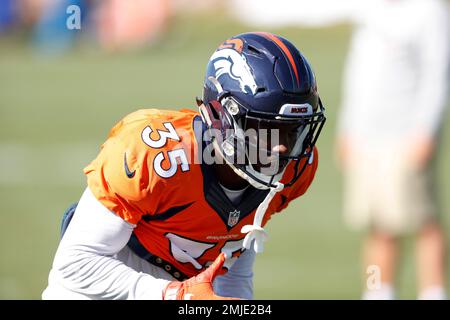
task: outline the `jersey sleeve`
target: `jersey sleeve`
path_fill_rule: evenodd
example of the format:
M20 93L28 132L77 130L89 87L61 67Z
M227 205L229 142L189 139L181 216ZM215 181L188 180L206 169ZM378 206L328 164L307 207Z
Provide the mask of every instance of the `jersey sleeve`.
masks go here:
M146 214L151 215L156 212L163 193L167 193L169 188L177 177L171 177L170 184L168 177L173 173L173 169L179 166L178 162L172 163L168 153L177 148L176 144L180 142L180 138L174 128L177 126L177 118L172 118L166 112L153 109L136 111L126 117L111 130L108 140L102 145L100 153L95 160L84 169L86 175L89 188L98 200L106 207L130 223L135 224ZM181 162L186 160L181 158Z

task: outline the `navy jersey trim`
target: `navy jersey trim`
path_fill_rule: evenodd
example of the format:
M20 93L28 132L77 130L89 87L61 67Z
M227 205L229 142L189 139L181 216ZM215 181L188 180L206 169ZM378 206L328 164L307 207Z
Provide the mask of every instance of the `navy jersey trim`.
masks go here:
M173 207L161 213L158 213L154 215L145 215L141 218L146 222L152 221L156 220L160 220L159 221L168 219L172 217L178 213L186 209L191 206L194 202L191 202L184 205Z

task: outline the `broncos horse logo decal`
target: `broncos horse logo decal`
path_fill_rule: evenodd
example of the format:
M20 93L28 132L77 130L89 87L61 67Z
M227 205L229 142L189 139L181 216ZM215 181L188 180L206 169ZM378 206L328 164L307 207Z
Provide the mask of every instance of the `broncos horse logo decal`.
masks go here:
M210 60L214 65L217 79L223 75L227 75L233 79L239 82L240 88L242 91L248 94L255 94L257 89L257 85L245 58L241 53L242 51L242 44L235 41L239 39L232 39L224 43L212 56Z

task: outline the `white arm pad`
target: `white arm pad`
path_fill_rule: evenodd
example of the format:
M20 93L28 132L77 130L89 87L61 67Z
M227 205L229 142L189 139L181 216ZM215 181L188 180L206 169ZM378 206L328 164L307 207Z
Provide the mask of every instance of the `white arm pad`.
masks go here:
M128 223L102 205L87 187L80 200L71 222L64 235L57 250L49 277L49 284L42 295L42 299L162 299L162 292L169 281L156 278L148 274L136 271L117 259L116 254L125 247L135 226Z

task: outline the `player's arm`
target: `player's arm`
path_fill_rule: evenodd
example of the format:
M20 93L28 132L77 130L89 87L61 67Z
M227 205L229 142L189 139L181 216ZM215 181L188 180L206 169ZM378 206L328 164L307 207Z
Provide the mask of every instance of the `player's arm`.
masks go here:
M445 109L448 95L450 63L450 17L448 4L437 2L430 6L424 15L423 28L420 34L420 51L419 55L420 75L418 78L417 103L415 119L418 123L417 127L429 136L434 136L441 126L442 120L445 119L442 115Z
M444 2L437 2L430 5L428 10L423 16L423 27L420 31L418 43L420 43L418 56L419 58L420 74L417 78L417 96L415 100L417 105L411 109L414 113L413 126L415 130L409 140L412 142L410 146L409 155L412 164L420 168L425 167L432 158L437 143L436 137L441 131L448 96L450 63L450 38L449 11L448 4Z
M95 161L84 170L88 176L88 188L81 198L74 216L59 246L49 278L49 286L43 294L44 299L78 298L99 299L156 299L169 298L170 293L176 292L175 298L184 299L186 293L204 299L213 299L222 298L215 295L212 289L212 282L223 263L220 256L216 263L199 275L183 282L161 280L137 271L120 261L116 256L126 245L136 224L144 213L151 213L158 202L165 184L153 171L151 164L155 153L161 151L135 146L140 140L140 130L139 137L132 136L137 130L121 130L119 125L112 130L111 138L103 145L101 152Z
M43 299L161 299L163 291L169 282L162 279L157 279L150 275L135 271L113 256L125 247L132 233L134 226L110 211L99 202L87 188L80 200L75 214L58 248L49 278L49 285L43 294Z
M56 254L49 279L49 285L42 295L42 299L173 299L190 299L194 300L229 299L215 294L212 285L225 260L225 256L221 254L210 267L198 275L182 282L158 279L148 274L136 271L114 257L127 243L134 227L104 207L92 194L88 187L80 200L75 214L64 235Z
M156 183L147 168L147 150L153 150L141 147L140 130L131 124L139 125L145 121L145 117L137 113L125 118L112 129L108 140L104 143L98 156L85 170L88 179L88 187L79 202L73 218L57 250L49 280L49 286L43 294L43 298L127 299L162 299L162 293L169 282L137 271L121 262L116 256L127 244L135 226L140 219L142 214L158 203ZM144 203L149 205L143 208ZM62 298L58 292L62 293Z
M256 253L254 252L252 244L251 248L242 253L226 274L217 277L214 283L214 289L216 293L222 296L227 296L236 297L249 300L253 299L253 267Z

